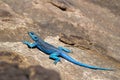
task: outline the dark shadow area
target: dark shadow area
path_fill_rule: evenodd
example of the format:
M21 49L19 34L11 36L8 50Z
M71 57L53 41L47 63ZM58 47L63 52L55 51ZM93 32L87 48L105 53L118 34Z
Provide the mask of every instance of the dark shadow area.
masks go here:
M33 66L23 69L25 68L20 68L18 64L12 63L13 64L9 63L5 62L6 61L1 61L0 64L0 80L61 80L60 77L59 73L55 72L57 71L46 69L40 66Z
M60 36L59 40L64 43L69 45L77 47L84 50L90 50L92 48L93 44L92 41L91 43L89 39L85 39L85 38L81 36L71 35L68 36L68 35L62 33Z
M32 66L28 68L29 75L28 73L29 77L29 80L61 80L60 75L59 73L53 70L42 68L44 67L38 66Z
M0 80L61 80L60 75L59 73L53 70L47 69L39 65L35 66L23 67L19 66L24 63L24 65L26 65L28 64L25 64L24 59L20 57L20 56L16 54L11 52L1 51L0 54Z
M50 3L54 6L58 8L63 11L68 11L68 8L69 10L72 6L72 5L71 1L67 0L51 0Z
M12 15L10 12L0 9L0 17L11 17Z
M2 61L10 63L15 63L23 65L27 65L25 61L25 57L24 59L23 56L21 56L14 52L10 51L0 51L0 61Z
M95 4L102 6L100 7L105 7L109 9L111 12L118 16L120 16L120 0L87 0L85 1L91 2Z
M14 63L11 64L4 61L0 62L0 80L29 80L29 77L27 73L27 70L21 69L19 68L17 64L12 64Z

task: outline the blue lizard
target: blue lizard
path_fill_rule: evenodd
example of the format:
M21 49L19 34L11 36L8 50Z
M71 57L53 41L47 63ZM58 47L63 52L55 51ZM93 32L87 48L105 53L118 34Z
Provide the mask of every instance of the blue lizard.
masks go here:
M40 38L33 32L28 32L28 34L32 39L33 40L35 41L32 43L31 43L27 41L23 41L23 43L27 45L28 47L33 48L37 48L43 52L49 55L50 55L49 58L55 60L54 63L54 64L58 64L56 63L61 61L60 57L61 57L74 64L87 68L98 70L113 70L109 68L100 68L102 67L93 66L79 62L69 56L67 53L70 53L72 51L68 49L63 47L59 47L57 48L50 44L49 44Z

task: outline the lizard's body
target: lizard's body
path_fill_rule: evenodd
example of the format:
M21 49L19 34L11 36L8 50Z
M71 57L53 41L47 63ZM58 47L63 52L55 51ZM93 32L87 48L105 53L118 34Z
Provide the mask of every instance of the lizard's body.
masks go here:
M73 62L71 63L84 67L97 70L112 70L108 68L103 68L95 66L93 66L79 62L69 56L70 55L66 54L72 52L68 49L61 47L59 47L57 48L52 45L47 43L47 42L44 41L40 38L33 32L28 32L29 36L36 42L32 43L31 43L27 41L22 42L27 45L29 45L27 46L32 48L35 47L42 51L43 52L51 56L49 56L49 57L54 60L56 61L53 63L58 64L56 63L60 61L60 57L61 57L69 61L69 62Z

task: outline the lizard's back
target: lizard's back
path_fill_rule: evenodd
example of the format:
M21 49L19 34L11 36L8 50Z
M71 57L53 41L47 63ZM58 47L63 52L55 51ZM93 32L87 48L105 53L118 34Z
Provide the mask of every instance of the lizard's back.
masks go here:
M48 54L51 54L55 52L59 51L57 48L52 45L51 45L46 42L39 40L35 43L37 43L37 48L44 52Z

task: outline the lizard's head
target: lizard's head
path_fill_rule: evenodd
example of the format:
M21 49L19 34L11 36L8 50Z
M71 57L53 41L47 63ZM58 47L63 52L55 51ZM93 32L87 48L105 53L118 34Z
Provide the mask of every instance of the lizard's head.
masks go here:
M31 40L37 41L39 39L37 35L33 32L28 32L28 35L33 39Z

